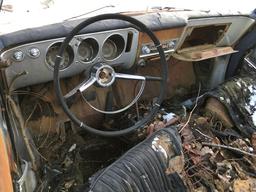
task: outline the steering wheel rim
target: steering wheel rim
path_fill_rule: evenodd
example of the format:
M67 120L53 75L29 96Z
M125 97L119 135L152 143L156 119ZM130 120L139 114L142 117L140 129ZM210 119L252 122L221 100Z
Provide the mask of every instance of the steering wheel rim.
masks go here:
M141 22L134 18L127 16L119 14L104 14L93 17L89 18L79 24L68 34L64 40L61 45L57 56L56 56L54 68L54 86L57 98L64 111L67 115L76 125L85 130L89 132L100 136L111 137L126 135L143 126L151 120L156 114L163 100L166 88L167 74L168 69L167 62L165 56L164 51L158 39L150 29L145 25ZM69 43L73 38L80 31L84 28L98 21L107 20L109 19L122 20L128 22L134 25L138 29L142 32L146 33L150 37L158 51L159 52L161 68L161 76L162 78L160 82L161 83L159 95L150 112L142 119L138 121L133 125L127 128L121 130L115 131L107 131L99 130L89 126L77 118L68 107L65 100L61 90L60 84L59 69L60 64L64 51L67 47Z

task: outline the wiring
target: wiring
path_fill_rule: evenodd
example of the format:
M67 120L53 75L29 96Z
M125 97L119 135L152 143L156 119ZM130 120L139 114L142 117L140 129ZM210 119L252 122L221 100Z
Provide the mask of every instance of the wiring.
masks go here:
M197 107L199 98L200 97L201 87L201 83L199 83L198 93L196 99L195 104L189 115L187 122L185 123L179 131L180 134L184 128L188 125L191 119L192 115L194 111Z

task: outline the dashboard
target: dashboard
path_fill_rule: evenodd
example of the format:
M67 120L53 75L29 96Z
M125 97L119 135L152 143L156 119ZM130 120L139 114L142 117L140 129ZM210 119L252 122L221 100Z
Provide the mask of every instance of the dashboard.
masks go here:
M60 67L60 76L64 78L72 76L88 69L94 64L98 62L103 62L112 65L121 65L125 68L129 68L134 63L138 42L138 31L132 28L128 28L124 29L121 29L88 34L80 35L75 36L64 53L64 59L62 59ZM9 82L18 75L22 73L25 76L20 76L18 81L15 82L15 88L18 88L49 81L53 79L53 71L56 54L57 54L60 46L64 38L58 38L49 40L26 44L12 48L5 52L1 56L2 59L9 59L12 65L6 69L7 76L6 77L7 82Z
M145 64L147 60L158 56L156 49L149 38L146 35L131 27L122 28L76 35L70 43L64 54L64 58L61 63L60 68L60 78L70 77L90 69L95 63L102 62L113 66L117 65L127 69L131 68L135 64ZM246 17L239 16L235 17L224 17L206 18L192 19L184 26L175 25L171 27L159 29L155 31L156 36L158 37L167 56L171 56L173 52L183 54L185 49L185 56L189 55L192 58L198 53L189 53L192 51L206 45L209 50L208 45L217 46L232 46L248 29L252 25L254 21ZM23 43L20 45L16 45L0 52L1 63L5 62L8 66L3 70L7 86L9 86L14 79L19 78L12 85L12 89L20 88L50 81L53 79L53 71L55 58L59 48L65 36L58 38L53 38L46 40L35 41L31 43ZM216 49L210 49L214 53L213 57L216 57ZM226 54L231 54L232 50L228 50ZM207 55L210 54L208 49ZM204 50L199 51L204 53Z

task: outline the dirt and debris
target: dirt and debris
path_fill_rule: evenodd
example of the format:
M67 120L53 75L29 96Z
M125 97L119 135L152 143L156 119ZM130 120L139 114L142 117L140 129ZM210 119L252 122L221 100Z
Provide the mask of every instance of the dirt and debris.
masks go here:
M256 87L253 83L253 78L247 77L236 78L226 83L216 90L200 97L200 101L198 101L199 95L194 100L194 106L191 106L189 112L182 112L171 107L169 125L165 120L163 115L159 117L147 127L149 135L155 131L171 125L179 126L179 132L182 139L183 155L184 159L174 159L172 163L176 165L187 186L189 191L233 191L238 192L249 191L253 192L256 191L256 133L254 123L254 115L256 102L254 102L254 93L256 93ZM243 89L239 91L241 87L240 83L244 84ZM183 166L184 161L183 171L180 171L180 166ZM173 115L172 111L179 115ZM171 172L176 170L169 170Z
M248 138L234 129L234 126L230 120L227 120L228 115L224 111L224 106L216 100L207 103L207 107L202 110L198 110L195 114L193 114L189 122L185 127L181 125L183 128L180 133L182 138L183 150L185 158L185 176L187 185L190 191L243 191L241 187L239 190L240 183L238 181L244 182L247 187L245 191L253 191L254 189L250 188L251 184L247 184L252 182L251 178L256 176L256 168L254 164L256 160L255 151L255 137L254 133L251 138ZM219 106L218 110L211 110L217 106ZM188 121L184 118L183 124ZM210 104L214 105L213 108Z
M206 99L202 97L199 103L199 93L194 101L194 106L191 106L189 111L185 110L172 108L170 112L160 113L151 124L146 127L147 133L149 135L158 130L173 125L178 126L180 134L182 139L183 155L172 160L172 169L166 171L166 174L176 172L183 178L189 191L248 191L254 192L256 183L256 149L256 131L249 135L249 131L239 129L248 125L243 119L245 112L243 104L246 100L246 95L247 91L243 88L244 98L240 104L238 100L234 105L230 98L234 93L239 94L234 86L230 88L223 84L224 89L212 95L207 95ZM240 115L239 128L236 127L237 122L233 121L232 113L230 114L230 108L225 107L227 104L232 105L233 111L237 103L240 108L239 112L235 111ZM224 90L230 91L229 98ZM244 80L249 84L251 81ZM226 84L232 85L231 81ZM224 94L224 101L221 99ZM248 89L253 87L248 85ZM170 111L165 108L164 111ZM248 97L252 97L250 93ZM249 100L251 104L253 103Z
M240 179L235 180L233 186L234 192L239 192L256 191L256 179L252 178L249 178L244 180Z
M62 191L60 192L69 191L81 191L78 189L85 189L88 183L88 180L93 174L107 166L120 157L127 149L128 145L119 140L111 139L105 139L82 133L75 133L70 130L58 135L54 134L49 135L46 144L38 150L43 157L45 166L43 168L41 173L43 176L40 182L40 186L37 191Z
M76 132L71 127L60 126L59 131L53 134L41 135L34 139L40 155L44 162L44 166L41 172L42 177L38 191L83 191L87 186L91 178L116 160L129 149L144 139L151 136L154 132L171 126L177 128L180 135L182 148L181 154L173 158L169 159L169 167L164 171L168 175L178 173L187 187L188 191L202 192L206 191L235 192L240 192L247 191L256 192L256 128L254 125L254 115L256 107L255 97L256 87L252 78L247 76L243 77L237 77L227 82L211 92L203 93L199 84L198 92L194 94L192 98L184 102L165 101L165 102L158 114L150 124L138 130L133 134L127 137L109 139L101 138L81 132ZM108 129L130 125L146 115L150 109L151 103L141 102L136 105L136 109L123 114L121 116L105 119L109 120L104 126ZM156 141L156 145L161 146L163 150L171 156L170 141L163 138ZM240 88L243 83L243 89Z
M213 130L221 128L219 131L225 132L226 128L222 125L221 127L215 126L221 123L214 117L193 115L189 124L182 130L181 134L183 145L183 151L185 158L185 174L186 182L190 191L237 191L237 181L250 179L250 177L255 177L256 170L254 164L256 157L252 152L252 143L246 138L240 138L224 137L223 135L219 135Z
M183 179L189 191L203 192L204 191L218 191L222 192L231 191L238 192L247 191L256 192L256 131L249 137L247 137L237 129L235 129L235 124L231 121L223 104L216 100L212 100L206 103L206 107L199 106L194 109L193 113L185 112L182 107L174 113L164 109L157 115L153 122L137 133L137 135L149 136L156 131L172 125L178 127L182 141L182 155L170 159L169 163L170 167L164 172L167 174L178 173ZM59 136L49 137L49 144L42 147L40 152L49 163L44 170L45 177L42 181L42 189L47 186L49 191L78 191L85 188L87 182L90 177L116 160L132 146L128 144L131 140L126 143L120 141L125 138L118 140L107 140L78 133L64 131L60 131ZM165 140L159 140L156 142L161 142L161 146L168 146ZM217 105L219 110L213 110ZM168 148L164 149L169 153Z

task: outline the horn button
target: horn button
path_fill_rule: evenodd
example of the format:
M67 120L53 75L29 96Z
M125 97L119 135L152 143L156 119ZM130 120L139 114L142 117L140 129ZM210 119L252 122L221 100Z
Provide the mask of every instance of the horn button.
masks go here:
M93 68L93 72L95 75L96 80L99 86L104 87L108 87L112 85L115 80L115 73L114 69L110 66L109 65L99 64L100 65L95 65Z

